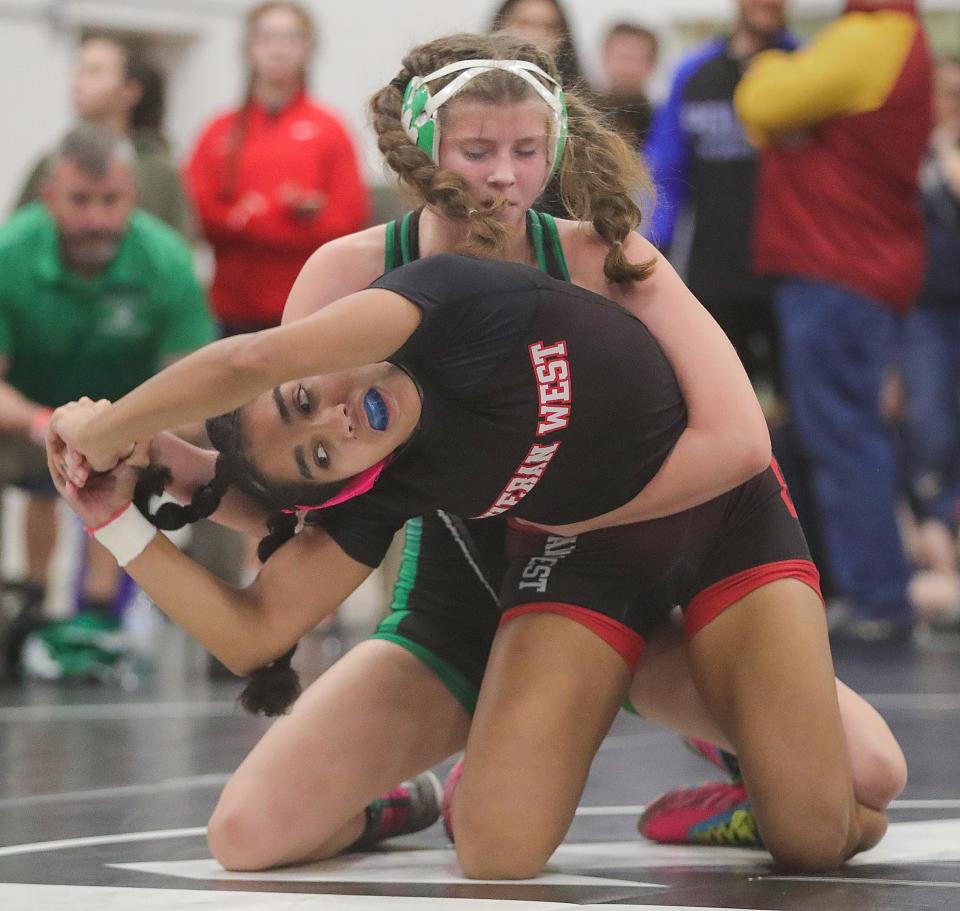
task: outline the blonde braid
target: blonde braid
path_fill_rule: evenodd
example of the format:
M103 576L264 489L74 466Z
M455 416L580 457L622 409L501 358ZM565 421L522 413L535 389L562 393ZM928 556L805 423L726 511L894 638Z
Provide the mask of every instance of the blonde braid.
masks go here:
M604 262L604 273L614 283L629 283L646 279L653 272L654 260L638 264L630 262L624 254L623 243L642 221L642 213L635 199L641 193L651 194L651 181L644 165L639 157L616 132L606 127L597 112L574 94L566 94L569 120L569 135L560 172L561 198L573 218L583 221L591 222L597 234L611 246Z

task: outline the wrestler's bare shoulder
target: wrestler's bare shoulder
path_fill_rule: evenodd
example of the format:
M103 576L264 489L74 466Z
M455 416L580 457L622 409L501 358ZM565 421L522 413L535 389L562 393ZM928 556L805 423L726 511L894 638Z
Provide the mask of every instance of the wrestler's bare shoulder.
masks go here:
M283 317L284 322L303 317L332 302L364 289L384 272L384 250L386 231L386 225L377 225L365 230L330 241L314 252L303 267L288 298Z
M379 224L355 233L332 240L317 250L312 256L344 273L344 280L353 283L361 280L364 287L384 272L384 255L386 232L386 224Z
M604 272L604 262L610 250L610 244L601 238L590 223L564 219L557 219L558 234L564 251L571 279L575 284L620 302L639 293L647 283L653 281L653 277L627 285L621 285L610 282ZM631 232L624 241L624 253L630 261L638 264L661 259L654 245L635 232Z

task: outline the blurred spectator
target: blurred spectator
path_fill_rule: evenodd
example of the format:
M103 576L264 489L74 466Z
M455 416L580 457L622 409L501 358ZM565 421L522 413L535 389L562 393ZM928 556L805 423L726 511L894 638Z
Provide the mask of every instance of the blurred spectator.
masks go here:
M593 99L584 82L579 60L565 11L557 0L506 0L497 9L492 18L489 31L505 31L531 43L554 57L563 87L567 89L577 89L579 96ZM536 209L557 217L566 218L569 214L561 198L558 179L553 179L535 204Z
M238 109L215 119L204 131L190 159L186 174L189 190L215 256L215 275L211 292L212 305L225 333L247 332L279 324L287 294L306 259L320 244L363 227L368 212L367 199L352 141L339 120L330 111L314 103L306 94L307 66L315 47L315 28L305 8L292 2L263 2L247 15L245 47L249 77L245 101Z
M603 47L602 66L607 89L612 92L645 94L648 83L658 63L659 41L655 33L642 25L626 22L618 22L608 30Z
M191 232L192 224L186 196L162 131L164 108L164 83L160 72L131 47L114 37L94 36L86 39L80 46L73 79L73 105L79 120L105 125L130 138L136 151L135 176L138 191L137 206L158 217L185 236ZM34 166L18 198L17 208L37 200L41 193L41 185L47 170L48 158L45 154Z
M915 558L926 569L950 575L953 584L940 580L941 590L953 593L948 601L960 617L957 593L957 528L960 506L960 58L947 58L936 67L934 82L935 130L921 170L921 201L926 227L927 256L925 278L916 310L906 318L902 368L906 395L903 429L907 480L912 503L919 525ZM912 590L918 592L917 579Z
M803 50L792 54L774 50L758 56L736 89L737 110L762 152L756 228L756 263L762 273L785 277L777 292L784 368L791 411L802 443L812 459L814 486L824 524L828 561L836 585L849 599L849 614L839 636L867 640L896 639L908 636L913 620L906 593L910 571L896 523L897 473L894 446L880 410L881 381L895 359L900 314L910 310L920 290L924 263L923 232L917 176L931 129L931 67L925 37L912 0L856 0Z
M55 536L55 491L47 472L42 440L51 409L79 397L118 399L171 360L210 341L214 333L186 243L173 230L149 214L135 210L134 151L130 142L107 127L84 123L68 133L52 158L42 185L43 202L32 203L14 214L0 230L0 431L0 484L18 484L29 496L27 527L28 568L25 580L6 594L6 612L14 617L4 641L6 672L14 673L23 635L40 620L49 559ZM87 632L113 631L118 623L111 613L119 577L114 558L91 538L88 546L82 610L70 623ZM65 652L50 661L63 657L65 668L76 667Z
M554 57L564 87L572 89L584 81L578 54L574 45L567 15L558 0L504 0L493 15L489 31L505 31L523 38Z
M647 92L647 84L658 64L659 42L656 34L646 27L633 23L619 22L609 29L603 44L602 65L606 91L597 96L598 106L609 114L615 127L632 147L639 149L649 132L652 111Z
M774 47L792 50L796 43L785 31L784 0L738 0L738 18L730 34L715 37L680 62L666 104L656 113L645 151L659 197L649 232L652 239L683 273L690 288L724 328L754 379L762 372L767 383L773 370L771 350L773 345L772 282L756 275L752 262L751 241L754 215L757 153L746 138L733 106L734 91L747 65L756 53ZM685 244L677 229L681 215L689 227L689 239Z
M666 104L656 112L645 150L659 196L648 233L682 273L691 289L722 327L736 349L758 393L770 424L774 451L788 483L813 556L823 574L822 587L828 593L831 582L824 566L816 505L809 488L808 469L782 405L778 337L774 305L774 281L757 274L753 264L752 241L756 200L757 152L745 136L733 104L734 92L747 66L757 53L773 48L793 49L797 43L785 30L785 0L737 0L737 18L731 32L711 39L680 62Z

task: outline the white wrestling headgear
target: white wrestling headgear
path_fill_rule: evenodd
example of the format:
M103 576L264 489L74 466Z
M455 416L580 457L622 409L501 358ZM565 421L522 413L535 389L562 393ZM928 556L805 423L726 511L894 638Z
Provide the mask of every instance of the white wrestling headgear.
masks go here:
M494 70L502 70L512 73L531 85L548 106L552 116L551 141L548 147L550 158L550 170L545 182L549 182L559 167L566 141L568 128L568 115L562 87L559 82L534 63L523 60L468 59L451 63L423 77L414 76L404 90L402 106L401 120L408 137L437 164L440 141L440 127L438 112L441 106L455 96L475 77ZM434 95L430 92L429 83L456 72L461 74ZM550 87L545 86L541 79L549 83Z

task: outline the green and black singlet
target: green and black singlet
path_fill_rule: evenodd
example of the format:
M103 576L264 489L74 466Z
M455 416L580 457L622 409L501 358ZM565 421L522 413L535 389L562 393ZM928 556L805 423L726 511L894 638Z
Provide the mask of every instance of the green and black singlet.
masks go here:
M421 659L433 670L468 712L472 713L500 616L497 604L499 590L506 567L505 544L505 520L465 520L440 510L407 522L401 563L389 612L372 636L396 643ZM570 281L556 222L550 214L527 210L527 233L538 268L555 279ZM421 210L417 209L386 225L385 273L420 259L419 226Z

